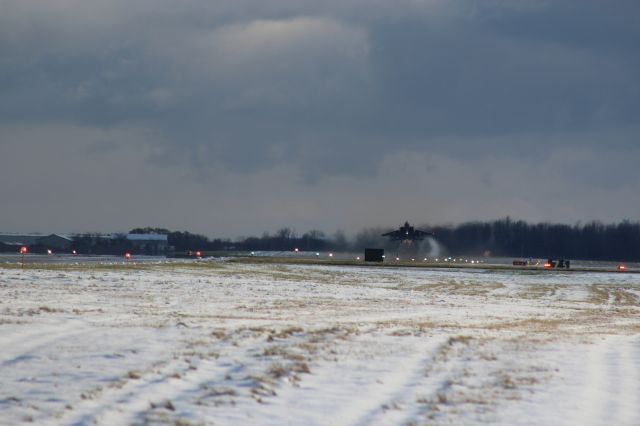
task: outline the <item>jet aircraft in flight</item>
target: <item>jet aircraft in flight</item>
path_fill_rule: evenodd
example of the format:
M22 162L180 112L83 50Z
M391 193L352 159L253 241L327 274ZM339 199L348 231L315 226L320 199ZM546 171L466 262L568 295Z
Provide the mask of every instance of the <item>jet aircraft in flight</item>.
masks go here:
M422 230L416 229L407 222L397 230L382 234L382 236L390 237L392 241L400 241L406 244L410 244L414 241L421 241L428 237L434 237L434 234Z

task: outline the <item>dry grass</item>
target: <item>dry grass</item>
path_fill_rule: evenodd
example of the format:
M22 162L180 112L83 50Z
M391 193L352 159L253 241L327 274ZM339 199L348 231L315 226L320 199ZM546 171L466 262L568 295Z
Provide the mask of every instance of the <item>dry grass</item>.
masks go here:
M548 297L554 297L559 289L565 286L553 285L543 285L539 284L537 285L529 285L522 287L518 293L518 297L526 299L538 299Z
M138 371L134 370L132 370L127 373L127 377L130 379L136 380L141 378L142 377L142 373Z
M457 344L461 344L468 345L474 337L461 335L459 336L454 336L449 338L447 343L451 346Z
M281 357L288 360L295 361L304 361L305 357L299 354L293 353L290 350L283 346L271 346L264 349L262 356L267 357Z
M272 334L273 338L285 339L289 337L294 334L303 333L304 329L300 327L296 327L292 326L293 327L288 327L283 329L278 332Z
M309 374L310 370L308 364L303 361L298 361L288 364L284 364L276 363L272 364L267 371L267 373L271 378L277 379L288 376L293 373L304 374Z
M509 329L542 332L548 332L557 331L567 321L560 319L534 318L527 318L527 319L512 321L508 321L486 326L487 329L498 330L505 330Z
M598 284L589 286L589 291L588 302L599 305L633 306L640 306L640 298L634 293L628 289L609 285Z

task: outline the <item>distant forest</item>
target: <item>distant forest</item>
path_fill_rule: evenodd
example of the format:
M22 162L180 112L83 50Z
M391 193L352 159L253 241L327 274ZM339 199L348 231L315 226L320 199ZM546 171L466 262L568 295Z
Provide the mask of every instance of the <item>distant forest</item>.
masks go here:
M574 225L542 223L532 224L522 221L516 221L508 218L487 222L469 222L458 225L440 226L416 226L434 233L440 255L497 256L530 258L562 258L569 259L635 261L640 260L640 222L623 221L617 224L604 224L596 221L585 224ZM186 232L175 232L158 228L136 228L131 233L166 233L171 246L178 252L193 250L213 251L224 250L253 251L289 251L297 248L302 251L360 251L366 247L378 247L397 251L398 244L380 236L392 228L365 228L349 239L341 230L330 236L318 230L309 231L300 235L290 228L282 228L274 234L265 233L259 237L245 237L234 240L226 239L210 239L205 236ZM428 240L421 243L421 252L434 253L433 243Z

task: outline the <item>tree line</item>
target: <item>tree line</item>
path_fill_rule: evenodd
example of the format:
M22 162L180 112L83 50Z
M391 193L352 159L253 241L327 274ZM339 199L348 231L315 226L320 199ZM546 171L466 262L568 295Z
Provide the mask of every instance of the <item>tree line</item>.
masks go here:
M474 222L453 226L432 228L438 239L448 250L454 253L481 255L487 252L495 256L545 258L549 257L571 259L636 261L640 260L640 223L625 221L615 224L605 224L595 221L584 224L579 223L574 225L541 223L531 224L521 221L513 221L509 217L491 222Z
M543 223L529 223L508 218L491 221L478 221L446 226L441 225L431 226L427 224L417 227L435 234L435 241L427 240L421 244L423 252L433 251L431 245L437 244L441 255L498 256L532 258L561 258L570 259L636 261L640 260L640 222L623 221L616 224L606 224L596 221L574 225ZM313 230L298 235L292 228L282 228L273 234L265 233L260 236L246 237L235 239L210 239L205 236L188 232L175 232L159 228L136 228L131 233L167 233L169 243L177 252L192 250L215 251L227 250L248 251L288 251L297 248L302 251L360 251L367 247L377 247L395 251L399 245L380 235L393 229L381 227L363 229L349 238L340 230L332 235L327 235L321 231Z

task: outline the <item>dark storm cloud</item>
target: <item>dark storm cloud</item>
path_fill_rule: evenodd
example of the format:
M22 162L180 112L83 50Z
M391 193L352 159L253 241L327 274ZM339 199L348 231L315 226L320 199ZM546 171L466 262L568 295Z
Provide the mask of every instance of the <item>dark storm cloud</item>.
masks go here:
M397 215L414 215L417 221L454 221L510 214L534 220L621 219L640 206L616 193L640 189L635 163L640 157L640 58L636 40L640 39L639 5L633 1L619 1L614 6L602 1L351 1L319 2L281 1L59 1L0 1L0 164L5 172L31 163L53 177L46 182L33 180L34 208L56 204L43 194L56 193L61 206L78 196L134 205L135 225L142 224L153 209L158 224L188 227L193 224L204 232L224 224L227 234L254 232L294 222L302 226L331 228L391 220ZM194 222L157 201L161 192L178 193L180 202L218 211L211 217ZM336 214L316 213L329 200L348 204L356 191L358 205ZM124 164L133 169L136 189L103 184L123 178L118 171ZM90 202L75 206L96 219L82 219L82 227L103 223ZM69 164L82 179L72 190L60 186ZM16 205L25 202L16 187L4 185L0 196ZM33 218L18 219L17 207L5 226L28 228ZM593 206L593 193L610 201L607 208ZM239 208L256 212L235 221ZM74 222L58 220L57 227L74 228ZM122 216L106 226L127 222ZM558 193L537 189L555 187Z

